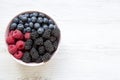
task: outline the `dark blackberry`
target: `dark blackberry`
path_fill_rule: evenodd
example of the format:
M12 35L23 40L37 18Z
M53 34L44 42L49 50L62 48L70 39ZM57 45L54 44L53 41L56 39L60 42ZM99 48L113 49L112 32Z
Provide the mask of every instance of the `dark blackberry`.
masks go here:
M39 58L39 55L37 50L33 47L30 51L30 54L33 60L34 58L35 60Z
M32 45L33 43L34 42L30 39L28 39L27 41L26 39L25 45Z
M23 54L22 61L27 63L31 62L31 57L29 53L30 52L26 52Z
M53 44L55 51L57 49L58 45L58 41L55 41Z
M39 34L35 31L33 32L31 32L30 37L31 35L31 39L33 39L33 40L39 37Z
M54 47L51 42L50 40L46 40L44 43L44 44L46 51L50 52L50 53L54 51Z
M25 45L25 50L29 50L33 47L31 45Z
M51 56L49 53L45 53L42 57L43 62L48 62L46 61L50 60Z
M36 45L43 45L43 38L41 37L39 38L37 38L34 43Z
M51 30L50 29L46 29L42 36L44 38L49 38L51 33Z
M44 62L43 61L41 55L36 61L36 63Z
M51 43L52 41L53 43L56 39L56 37L52 36L50 38Z
M55 37L58 38L60 37L60 30L58 28L54 28L56 29L53 29L51 34Z
M38 48L39 54L44 54L45 50L44 46L41 46Z

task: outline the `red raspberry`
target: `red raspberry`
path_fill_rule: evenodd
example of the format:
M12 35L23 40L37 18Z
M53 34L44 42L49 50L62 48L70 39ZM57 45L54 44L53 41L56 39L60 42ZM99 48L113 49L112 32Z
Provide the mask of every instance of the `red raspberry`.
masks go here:
M8 50L12 55L17 52L17 47L14 45L9 45L8 48Z
M12 36L16 39L22 39L23 37L23 35L21 31L17 30L14 31Z
M25 36L26 41L28 39L30 39L30 33L25 33L24 38Z
M21 59L23 55L23 52L21 51L19 51L15 53L14 56L16 59Z
M8 36L12 36L14 31L12 30L11 30L8 35Z
M14 38L12 36L8 36L6 40L7 43L10 44L14 44L15 42Z
M17 49L21 50L24 49L25 45L25 43L21 40L20 40L16 42L16 45Z

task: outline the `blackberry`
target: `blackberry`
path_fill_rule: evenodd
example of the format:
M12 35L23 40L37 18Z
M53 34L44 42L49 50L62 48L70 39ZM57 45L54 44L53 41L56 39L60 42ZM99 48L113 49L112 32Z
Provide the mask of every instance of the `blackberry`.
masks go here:
M31 35L31 39L33 39L33 40L37 38L38 36L39 38L39 34L35 31L33 32L31 32L30 37Z
M38 48L39 54L44 54L45 50L44 46L41 46Z
M58 45L58 41L55 41L53 44L55 51L57 49Z
M54 28L56 29L53 29L51 34L54 36L54 37L59 38L60 34L60 30L58 28Z
M29 50L33 47L31 45L25 45L25 50Z
M54 51L54 47L51 42L50 40L46 40L44 43L44 44L46 51L50 52L50 53Z
M23 54L22 61L27 63L31 62L31 57L29 53L30 52L26 52Z
M50 60L51 56L49 53L45 53L42 57L43 62L48 62L46 61Z
M35 60L39 58L39 55L37 50L33 47L30 51L30 54L33 60L34 58Z
M51 30L50 29L46 29L42 36L44 38L49 38L51 33Z
M33 43L34 42L30 39L28 39L27 41L26 39L25 45L32 45Z
M56 37L51 36L50 39L51 42L54 42L56 39Z
M43 61L41 55L36 61L36 63L44 62Z
M41 38L37 38L34 43L36 45L43 45L43 38L39 37Z

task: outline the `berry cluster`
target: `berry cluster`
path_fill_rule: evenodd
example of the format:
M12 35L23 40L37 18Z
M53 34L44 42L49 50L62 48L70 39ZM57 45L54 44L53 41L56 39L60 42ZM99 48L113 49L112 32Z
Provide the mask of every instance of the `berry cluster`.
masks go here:
M10 25L9 30L8 37L7 35L6 41L8 45L8 51L16 58L22 60L22 61L27 63L34 62L38 63L43 62L47 62L51 57L56 50L58 46L60 35L60 31L56 24L55 23L51 18L44 14L39 12L27 12L19 15L13 19Z

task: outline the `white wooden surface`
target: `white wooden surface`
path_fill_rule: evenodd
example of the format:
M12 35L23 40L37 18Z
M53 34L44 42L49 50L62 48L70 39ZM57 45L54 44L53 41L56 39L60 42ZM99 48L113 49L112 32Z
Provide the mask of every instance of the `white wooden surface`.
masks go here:
M118 0L0 0L0 80L120 80L120 1ZM56 54L55 55L49 63L45 65L36 67L28 67L21 65L17 63L8 55L4 40L5 31L6 27L11 19L16 15L20 13L29 10L37 10L45 13L52 17L57 23L61 30L61 35L62 35L60 44Z

